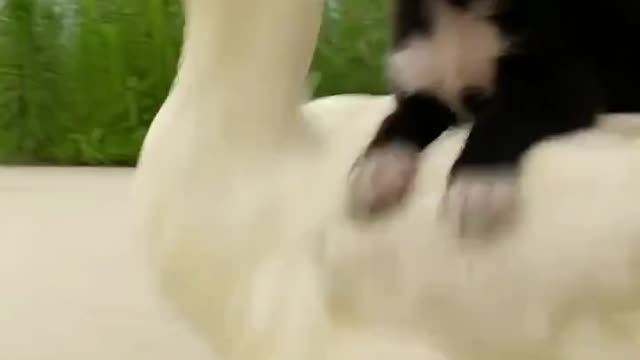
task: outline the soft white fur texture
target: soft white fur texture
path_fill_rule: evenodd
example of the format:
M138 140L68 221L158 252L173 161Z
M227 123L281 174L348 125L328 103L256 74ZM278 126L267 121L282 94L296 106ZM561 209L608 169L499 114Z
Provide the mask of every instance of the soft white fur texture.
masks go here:
M550 141L535 148L524 163L520 217L514 228L491 239L460 243L436 212L443 193L445 175L465 137L466 129L448 132L424 154L416 189L406 207L375 224L356 224L345 217L346 181L351 165L393 103L390 97L347 95L318 99L298 110L304 81L321 18L322 0L186 0L186 42L176 84L149 131L140 159L134 191L139 235L150 247L152 263L167 297L226 360L371 360L562 360L639 359L640 307L640 140L598 130Z

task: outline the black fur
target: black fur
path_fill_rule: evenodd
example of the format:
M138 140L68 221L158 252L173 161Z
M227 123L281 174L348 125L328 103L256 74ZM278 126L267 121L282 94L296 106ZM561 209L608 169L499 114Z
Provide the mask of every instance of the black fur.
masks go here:
M548 137L592 126L599 112L640 112L640 24L640 0L496 0L496 12L491 14L489 20L495 24L505 38L514 40L513 46L498 59L496 66L495 90L489 95L471 89L460 96L473 115L474 124L466 143L451 172L452 177L465 168L504 168L516 170L523 155L533 144ZM369 146L368 151L397 142L413 145L418 151L422 150L448 128L458 122L458 116L445 104L428 92L408 93L394 89L399 105L385 120ZM395 0L394 47L398 48L407 37L416 35L429 37L432 25L428 5L432 1L447 1L451 5L464 9L470 7L475 0Z

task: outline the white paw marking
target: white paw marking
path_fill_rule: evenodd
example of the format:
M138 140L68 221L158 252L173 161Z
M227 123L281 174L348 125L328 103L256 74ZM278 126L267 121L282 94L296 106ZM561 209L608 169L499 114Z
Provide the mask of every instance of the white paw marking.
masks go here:
M518 196L517 177L513 173L496 170L492 171L461 173L456 176L444 196L442 207L442 213L446 219L452 225L455 232L462 237L474 237L486 235L506 226L512 222L516 214L517 196Z
M357 161L351 173L350 186L350 197L349 202L351 213L354 217L361 218L377 215L399 204L412 189L417 171L419 151L412 147L395 144L376 149L365 155Z
M497 59L508 50L508 43L496 25L489 20L488 15L495 6L487 3L481 7L475 7L470 10L462 10L447 4L446 0L431 3L434 18L432 30L428 36L415 36L408 38L402 46L389 57L388 72L391 82L400 89L406 92L417 92L427 90L433 93L453 107L458 107L460 92L466 87L478 87L490 92L493 88Z

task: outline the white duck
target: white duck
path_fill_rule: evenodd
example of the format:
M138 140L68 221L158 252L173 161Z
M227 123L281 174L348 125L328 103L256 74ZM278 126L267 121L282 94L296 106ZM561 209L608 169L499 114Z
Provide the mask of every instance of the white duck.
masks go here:
M354 224L344 215L346 180L350 166L392 104L392 98L356 95L323 98L300 107L303 86L321 20L322 0L185 0L186 22L183 55L175 85L148 133L139 163L135 191L140 237L150 244L153 264L165 292L189 322L195 325L224 359L296 360L333 359L477 360L482 359L638 359L640 350L633 313L640 305L640 234L640 142L600 130L543 143L531 152L524 168L520 217L513 229L478 247L463 247L436 215L448 167L464 139L465 130L451 131L425 153L417 188L406 207L386 219L373 224Z

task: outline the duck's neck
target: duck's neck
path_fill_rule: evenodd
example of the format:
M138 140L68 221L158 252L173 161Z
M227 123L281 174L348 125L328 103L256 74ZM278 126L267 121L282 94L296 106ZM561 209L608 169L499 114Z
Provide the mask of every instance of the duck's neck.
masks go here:
M311 61L322 16L323 0L184 0L186 22L182 56L173 95L185 112L193 115L187 117L196 123L196 128L204 134L215 134L216 138L223 138L238 142L268 140L291 131L299 125L298 112L302 97L305 78Z

